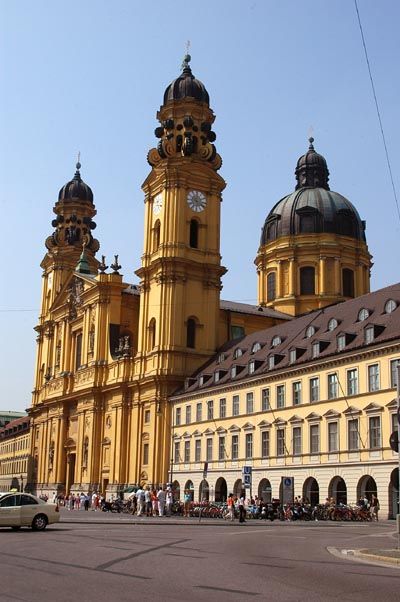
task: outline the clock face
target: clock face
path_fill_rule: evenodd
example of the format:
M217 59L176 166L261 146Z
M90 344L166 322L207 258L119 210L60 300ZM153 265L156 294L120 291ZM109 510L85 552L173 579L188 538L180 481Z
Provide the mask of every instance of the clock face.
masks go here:
M200 212L204 210L207 204L206 196L202 192L198 191L189 191L187 197L187 201L188 205L193 211Z
M159 214L161 210L163 205L162 194L158 194L154 199L153 204L153 211L155 215Z

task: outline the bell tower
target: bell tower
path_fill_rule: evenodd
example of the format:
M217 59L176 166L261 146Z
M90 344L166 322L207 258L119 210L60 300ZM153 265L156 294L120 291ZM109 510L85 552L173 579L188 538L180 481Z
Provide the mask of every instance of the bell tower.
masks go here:
M185 55L181 75L170 84L165 91L163 104L157 114L160 125L154 130L159 142L148 154L148 161L153 168L142 186L145 196L145 225L144 248L141 268L135 273L141 278L141 292L138 355L141 359L142 374L158 373L182 378L193 371L216 351L217 340L221 277L227 270L221 265L220 244L220 216L221 194L226 184L218 172L222 161L213 143L217 137L212 128L215 117L209 105L209 95L203 84L193 76L189 63L192 57Z

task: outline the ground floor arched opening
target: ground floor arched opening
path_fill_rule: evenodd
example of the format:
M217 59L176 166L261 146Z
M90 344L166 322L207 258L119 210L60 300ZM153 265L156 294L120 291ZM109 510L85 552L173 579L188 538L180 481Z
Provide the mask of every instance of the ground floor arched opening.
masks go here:
M375 480L369 475L364 475L359 481L357 487L357 500L366 497L370 502L373 495L378 497L377 492L377 486Z
M209 501L210 488L207 480L203 479L200 484L199 489L199 501Z
M180 486L179 482L175 480L172 484L172 491L174 500L180 500Z
M388 514L388 518L395 519L400 512L399 495L399 471L397 467L391 472L388 491L388 499L389 503Z
M190 500L193 501L194 501L194 486L192 481L190 480L188 480L185 485L185 489L184 487L185 493L190 493Z
M233 492L234 496L239 497L241 497L242 492L243 488L243 484L241 479L239 479L235 481Z
M215 487L215 501L218 502L225 502L227 499L227 485L226 481L223 477L219 477L217 481Z
M328 489L328 497L333 498L336 504L347 504L347 487L344 479L336 475L330 482Z
M313 507L320 503L319 494L319 485L316 479L312 477L306 479L303 485L303 498L306 503L310 503Z
M272 499L272 489L270 481L267 479L262 479L259 484L258 487L258 497L265 503L270 503Z

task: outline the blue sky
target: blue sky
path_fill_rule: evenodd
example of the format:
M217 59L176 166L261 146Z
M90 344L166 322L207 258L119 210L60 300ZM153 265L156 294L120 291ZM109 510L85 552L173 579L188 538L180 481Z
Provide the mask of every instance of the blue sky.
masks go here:
M51 232L52 209L61 186L73 176L77 152L81 150L82 176L94 191L101 252L109 257L118 252L126 281L137 282L134 270L139 267L143 241L143 195L140 188L149 171L145 155L155 144L156 116L166 85L179 74L187 38L191 41L192 71L207 87L216 117L217 148L224 161L220 172L227 182L223 201L221 243L223 263L228 269L221 297L244 302L256 302L256 277L254 260L264 219L275 202L294 189L294 169L298 157L306 150L309 127L313 127L316 149L328 159L331 188L352 200L367 225L367 239L373 258L372 290L398 281L398 243L400 226L389 177L353 0L254 0L152 1L120 1L0 0L0 36L1 93L0 104L0 198L2 221L2 270L0 304L1 349L0 362L1 377L0 410L22 410L30 405L36 342L33 330L39 311L41 279L40 262L45 253L44 240ZM400 3L395 0L358 0L396 185L399 190L400 149L399 84L400 44L399 37Z

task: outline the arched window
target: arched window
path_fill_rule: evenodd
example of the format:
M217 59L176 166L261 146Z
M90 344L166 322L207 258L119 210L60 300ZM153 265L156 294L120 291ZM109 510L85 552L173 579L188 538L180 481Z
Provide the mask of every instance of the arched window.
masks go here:
M194 318L189 318L187 321L187 329L186 346L189 348L195 348L196 330L196 322Z
M149 350L150 350L154 349L156 342L156 321L153 317L150 321L149 326L149 342L148 346Z
M300 295L311 295L315 294L315 269L312 267L304 267L300 269Z
M191 248L198 248L198 238L199 224L197 220L193 219L190 222L189 244Z
M153 234L153 251L155 251L159 248L160 242L160 222L161 221L157 220L154 225Z
M354 274L353 270L346 268L342 270L342 282L343 296L347 297L351 297L354 298Z
M267 301L271 301L275 299L276 297L276 273L274 272L270 272L267 276Z

